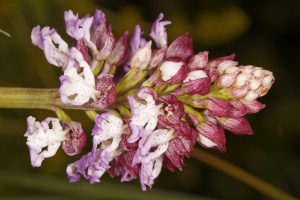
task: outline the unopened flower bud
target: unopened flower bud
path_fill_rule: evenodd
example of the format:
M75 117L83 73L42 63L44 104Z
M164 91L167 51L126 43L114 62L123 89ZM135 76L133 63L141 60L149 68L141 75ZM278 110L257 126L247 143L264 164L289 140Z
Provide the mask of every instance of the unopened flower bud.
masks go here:
M152 50L151 57L151 59L150 60L147 68L145 68L145 70L149 70L154 68L158 66L165 57L166 52L167 48L166 44L165 46L161 47L163 48Z
M227 88L231 86L235 83L237 75L239 74L239 70L235 70L237 71L234 71L228 74L223 74L216 79L215 84L217 88Z
M259 111L267 105L263 104L256 100L248 101L241 100L241 101L247 108L247 113L249 113L250 114L259 112Z
M178 57L183 58L181 59L186 60L187 56L188 46L189 48L189 43L188 34L190 33L186 33L181 36L177 37L169 46L167 50L166 55L167 58L175 56Z
M240 99L244 98L247 94L249 89L249 82L247 85L240 87L230 87L227 91L229 97L233 98Z
M222 127L220 127L209 121L205 121L205 122L199 124L196 128L196 129L198 132L197 142L203 146L207 148L212 148L219 149L221 152L226 151L226 147L225 146L226 140L224 131Z
M212 115L220 117L227 116L229 116L228 115L234 107L227 101L225 100L213 97L211 97L204 100L204 105L205 107Z
M230 104L231 102L231 106L232 104L234 108L231 111L228 116L229 117L237 118L238 117L244 116L247 112L247 108L242 102L238 101L231 101Z
M209 76L202 70L196 70L188 73L187 72L187 77L184 79L183 83L180 88L179 88L174 91L174 95L176 96L180 96L186 93L187 94L192 95L196 94L205 95L209 92L211 85L211 81Z
M188 41L188 43L186 55L186 59L187 61L194 55L193 44L193 40L191 37Z
M227 73L231 73L235 71L239 71L239 69L235 68L238 64L239 63L234 61L228 60L226 61L224 61L219 64L216 69L218 70L220 75L225 73L229 74Z
M236 82L232 85L235 87L241 87L247 85L253 76L250 74L244 74L242 73L238 75L236 79Z
M166 59L160 64L159 68L161 73L162 80L168 83L177 84L181 82L185 79L187 75L187 71L185 62L179 57L171 57Z
M151 46L152 42L150 39L145 45L138 49L138 50L133 57L130 64L131 68L133 68L139 71L144 69L148 66L151 56Z
M119 38L117 41L115 46L113 50L109 56L107 57L106 62L111 66L119 66L124 64L128 58L129 54L129 47L127 41L127 39L128 31L125 31Z
M225 145L226 141L224 130L223 128L210 121L205 121L201 123L199 121L195 115L191 114L189 114L189 116L193 123L198 133L197 142L203 146L207 148L212 148L219 149L221 152L226 150L226 149Z
M112 28L110 24L107 28L106 25L106 19L104 19L102 23L97 27L94 34L92 38L92 41L95 45L98 51L96 51L92 52L96 59L99 60L105 60L110 54L114 48L116 44L116 40L114 36L113 37Z
M205 67L206 67L208 60L208 54L209 52L207 51L203 51L205 52L200 52L192 57L191 58L188 62L187 65L187 69L190 70L196 67L201 69Z
M259 88L253 91L248 91L247 95L242 99L246 101L251 101L256 99L261 95L262 91L262 87L259 87Z
M219 66L218 65L224 61L232 61L234 59L235 55L236 54L231 54L233 55L223 57L219 57L212 60L208 61L207 66L215 68Z
M252 135L253 133L250 125L248 121L245 117L232 118L228 117L217 117L217 119L222 126L224 128L234 133L239 135L246 134Z
M214 68L206 66L207 67L205 67L201 69L207 73L205 74L208 74L211 80L211 84L212 83L216 80L219 75L219 72Z
M62 141L62 147L65 152L66 153L71 156L78 154L80 154L82 149L86 145L87 137L83 130L81 123L76 122L72 121L73 122L63 122L64 126L70 128L70 131L68 132L66 136L71 139Z

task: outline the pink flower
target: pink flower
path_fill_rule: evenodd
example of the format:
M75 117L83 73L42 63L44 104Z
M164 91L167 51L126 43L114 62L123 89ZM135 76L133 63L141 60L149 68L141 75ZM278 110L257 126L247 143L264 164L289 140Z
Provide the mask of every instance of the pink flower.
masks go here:
M181 82L185 79L187 75L187 71L185 63L180 57L171 57L166 59L160 64L159 69L161 73L161 76L162 80L168 83L175 84L177 84Z
M82 153L81 152L81 151L86 144L87 140L87 137L83 130L81 123L75 122L71 121L73 122L63 122L64 126L70 128L70 129L67 136L68 137L71 139L62 141L62 147L65 152L69 155L71 156Z
M128 31L125 31L118 39L114 48L108 57L107 56L106 62L111 66L119 66L124 64L128 58L129 54L129 47L127 41L127 39Z
M163 96L159 98L156 100L156 104L159 108L159 112L158 119L159 124L167 128L173 128L179 126L180 126L181 120L181 119L184 115L184 107L182 102L177 99L174 95L166 95L168 96Z
M93 102L90 102L89 104L96 108L101 109L99 110L104 110L109 106L113 104L116 100L115 83L110 79L114 77L114 76L110 74L105 74L101 76L100 79L97 84L96 89L96 90L100 92L100 95L97 96L97 100Z

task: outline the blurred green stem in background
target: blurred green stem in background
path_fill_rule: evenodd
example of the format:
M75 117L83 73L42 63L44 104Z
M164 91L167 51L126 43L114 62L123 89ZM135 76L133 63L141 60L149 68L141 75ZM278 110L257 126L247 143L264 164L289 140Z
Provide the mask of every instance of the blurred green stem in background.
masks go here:
M130 186L130 184L118 183L109 183L109 182L91 185L85 181L74 183L68 183L67 179L64 179L42 175L23 173L12 171L0 170L0 185L10 186L15 187L22 187L28 189L40 191L53 193L63 195L72 196L76 198L93 199L112 199L135 200L154 200L152 199L161 200L159 199L168 200L178 200L182 199L187 200L213 200L212 198L208 198L195 195L161 190L155 188L150 191L144 192L138 187L134 186Z
M226 173L235 178L241 181L255 189L263 193L273 199L284 200L296 200L296 198L282 191L278 188L251 174L228 162L217 157L197 148L193 148L195 149L191 152L191 157L192 157Z
M2 33L7 36L10 37L11 37L10 34L9 34L6 32L0 29L0 33Z

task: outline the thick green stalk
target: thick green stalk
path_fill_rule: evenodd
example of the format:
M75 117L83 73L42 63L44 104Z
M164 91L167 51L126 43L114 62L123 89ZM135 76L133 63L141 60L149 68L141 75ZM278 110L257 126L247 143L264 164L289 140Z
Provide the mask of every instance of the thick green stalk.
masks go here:
M56 111L54 106L58 106L62 109L88 110L99 110L91 106L86 105L80 106L76 106L67 104L63 104L60 100L59 96L60 96L57 89L46 89L24 88L10 88L0 87L0 108L16 108L39 109L46 109Z

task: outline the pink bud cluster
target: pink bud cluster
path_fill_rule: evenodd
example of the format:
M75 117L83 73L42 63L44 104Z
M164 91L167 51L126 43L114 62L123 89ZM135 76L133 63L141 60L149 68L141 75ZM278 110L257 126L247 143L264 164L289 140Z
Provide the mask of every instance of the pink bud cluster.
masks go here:
M102 114L95 114L95 125L92 131L93 141L92 150L77 161L68 165L67 173L71 183L79 180L81 176L90 180L91 184L98 182L104 173L108 172L111 177L121 176L121 182L139 178L143 191L148 185L150 189L163 168L173 171L177 168L183 170L185 156L190 157L191 152L197 142L204 147L218 149L222 152L226 151L226 142L225 129L238 135L247 134L254 134L250 125L244 115L258 112L266 106L256 100L267 93L274 81L272 72L253 66L238 66L238 62L233 61L235 54L210 60L208 58L208 50L194 55L193 41L186 33L178 37L169 46L167 40L167 32L165 26L172 23L168 21L161 21L165 15L160 14L153 24L150 35L158 49L152 49L152 40L146 41L139 25L137 25L127 44L128 30L116 40L112 32L112 25L106 26L105 14L101 10L96 10L94 18L88 15L80 19L71 11L65 12L66 32L76 40L76 46L69 49L67 43L59 36L55 30L48 27L42 29L38 26L33 29L31 37L33 43L44 51L47 60L52 64L62 68L64 75L60 76L61 86L59 90L62 103L78 106L89 106L96 110L101 110ZM59 119L49 118L42 122L35 122L35 118L28 117L28 128L26 134L32 165L36 167L40 166L43 159L54 155L61 143L65 152L71 156L80 153L86 142L86 136L80 123L74 122L64 122L64 131L59 123ZM120 84L116 85L113 68L123 65L123 71ZM142 73L149 79L142 83L136 83L132 86L132 80L138 80ZM118 93L118 86L126 89L122 94ZM54 125L51 130L48 125L51 121ZM48 145L48 151L41 150Z

